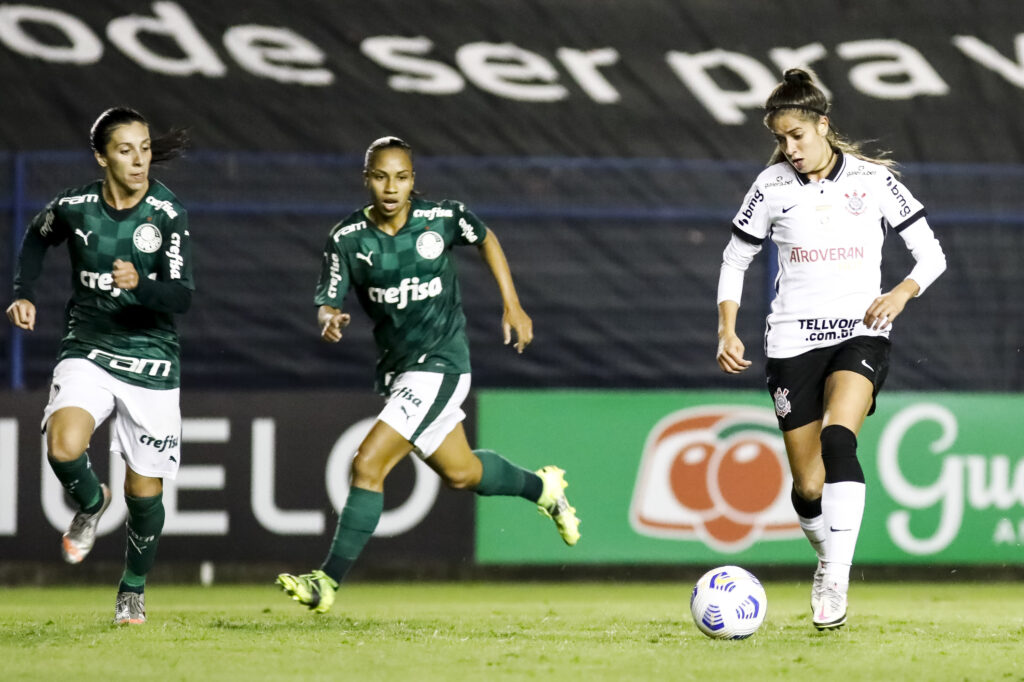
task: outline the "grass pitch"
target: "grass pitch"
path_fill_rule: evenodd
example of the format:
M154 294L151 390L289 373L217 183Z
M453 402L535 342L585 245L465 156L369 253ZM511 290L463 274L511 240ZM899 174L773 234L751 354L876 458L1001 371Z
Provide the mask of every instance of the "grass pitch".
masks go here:
M693 625L688 609L689 585L669 583L355 583L344 587L331 613L317 616L291 601L271 585L202 587L151 585L147 595L148 625L136 627L112 627L114 590L91 587L0 588L0 679L73 682L77 680L225 681L290 680L720 680L1024 680L1024 585L1013 583L855 583L851 589L850 621L841 631L820 633L811 626L807 584L768 583L768 618L759 632L746 641L707 640Z

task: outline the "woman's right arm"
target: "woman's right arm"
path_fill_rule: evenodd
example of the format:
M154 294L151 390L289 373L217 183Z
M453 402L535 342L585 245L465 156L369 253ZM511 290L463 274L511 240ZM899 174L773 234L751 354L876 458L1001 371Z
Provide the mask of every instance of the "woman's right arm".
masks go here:
M14 300L6 310L8 319L17 327L30 331L34 329L36 310L33 301L35 284L41 274L44 257L50 244L41 234L36 218L26 231L22 243L14 279Z
M736 374L748 368L752 363L744 358L745 347L735 332L736 321L741 298L745 271L756 254L760 251L761 247L733 235L723 254L718 287L718 346L716 358L721 370L731 374Z
M340 309L327 305L321 305L318 309L317 316L318 324L321 330L321 338L326 341L332 343L338 342L342 337L341 330L349 325L350 319L350 315L346 313L342 313Z
M17 299L7 308L6 313L9 320L17 327L30 331L34 330L36 311L34 304L30 301L26 299Z
M336 343L342 338L342 329L349 325L350 315L342 312L341 307L348 292L350 277L346 259L335 238L341 223L332 229L323 249L321 261L321 268L313 303L317 305L317 321L320 332L321 339L327 342Z
M738 373L746 369L751 365L751 361L744 359L745 346L734 331L739 303L731 300L724 300L718 303L719 316L717 361L722 370L731 374Z

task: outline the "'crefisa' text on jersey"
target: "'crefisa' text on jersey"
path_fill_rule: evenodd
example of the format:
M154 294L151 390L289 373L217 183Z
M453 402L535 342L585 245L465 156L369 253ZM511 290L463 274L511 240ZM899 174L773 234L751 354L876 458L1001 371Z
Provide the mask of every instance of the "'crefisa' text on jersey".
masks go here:
M456 245L481 245L488 234L485 225L460 202L449 200L433 202L413 197L407 223L393 236L377 228L367 216L368 206L354 213L331 229L324 249L320 276L314 300L316 305L327 305L341 309L348 290L354 289L361 305L371 319L377 351L377 389L383 393L393 374L411 370L447 373L466 373L470 372L469 351L456 268L451 248Z
M65 330L57 359L76 358L88 359L123 381L148 388L167 389L180 386L180 350L173 314L156 310L141 304L136 290L123 290L114 286L113 267L116 259L132 262L141 279L175 283L191 291L193 286L187 213L170 190L153 179L144 198L131 209L115 210L102 199L102 181L64 190L31 221L15 280L15 297L33 300L35 282L40 273L44 248L67 242L72 274L72 294L66 311Z

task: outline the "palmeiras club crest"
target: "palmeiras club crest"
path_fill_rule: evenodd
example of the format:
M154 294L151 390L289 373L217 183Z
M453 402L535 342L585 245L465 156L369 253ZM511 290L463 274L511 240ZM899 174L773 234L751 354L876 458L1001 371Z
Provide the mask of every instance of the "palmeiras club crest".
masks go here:
M445 248L444 241L440 234L430 231L425 231L416 239L416 249L420 256L426 259L431 260L438 258L444 252Z
M133 243L138 250L144 253L153 253L160 249L162 242L162 238L160 230L154 225L150 223L142 223L136 229L133 234Z

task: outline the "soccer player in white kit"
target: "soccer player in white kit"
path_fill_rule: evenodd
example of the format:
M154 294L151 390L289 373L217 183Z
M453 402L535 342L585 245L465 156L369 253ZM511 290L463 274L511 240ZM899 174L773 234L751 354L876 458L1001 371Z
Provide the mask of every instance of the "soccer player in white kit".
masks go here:
M925 209L898 180L891 161L864 157L858 145L843 139L832 129L828 102L807 71L791 68L766 100L764 121L777 142L768 167L755 180L732 223L732 237L724 252L718 288L719 315L717 360L723 371L735 375L751 366L735 328L745 271L768 237L777 245L779 269L765 335L767 384L783 435L793 479L792 501L804 532L818 556L811 597L814 626L821 630L836 629L846 622L849 575L864 508L865 479L857 457L857 435L864 419L874 411L875 398L887 375L891 327L909 300L921 294L946 269L945 255L927 222ZM881 248L886 234L897 232L917 262L907 277L886 293L881 291Z

